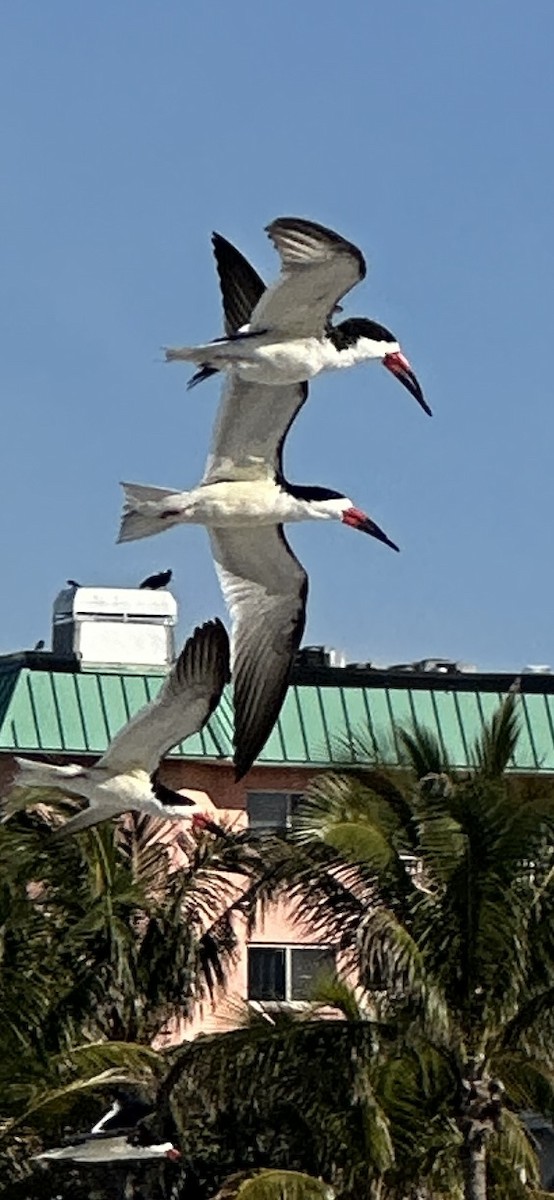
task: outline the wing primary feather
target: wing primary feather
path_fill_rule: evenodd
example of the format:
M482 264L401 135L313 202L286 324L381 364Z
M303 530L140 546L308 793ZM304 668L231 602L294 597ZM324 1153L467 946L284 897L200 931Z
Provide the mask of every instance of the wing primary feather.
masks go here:
M308 386L303 383L273 388L259 388L235 378L225 389L216 420L210 453L203 482L216 482L228 477L231 464L237 478L267 477L268 471L280 481L283 477L283 446L291 425L307 398ZM227 336L231 336L250 321L254 309L266 290L262 279L241 252L220 234L213 232L212 241L222 296ZM203 370L192 377L191 386L207 377Z
M221 291L225 322L225 330L228 335L235 333L244 325L249 322L252 312L265 290L264 282L249 262L235 246L215 231L212 235L212 244Z
M265 229L281 259L281 271L278 279L262 295L253 312L249 324L249 330L257 333L269 328L279 338L293 337L323 337L339 301L366 275L365 259L357 247L332 230L316 223L292 217L274 219Z
M204 727L219 701L224 685L229 679L229 640L225 629L220 619L214 619L197 628L187 640L181 652L155 698L146 705L119 731L96 766L118 771L142 768L151 776L169 749Z
M233 671L235 711L234 752L235 778L237 782L247 774L266 743L277 721L286 696L296 652L300 644L305 627L308 578L289 545L281 525L276 530L281 549L291 558L291 564L300 569L299 588L295 609L288 627L280 636L280 658L285 661L284 669L272 675L266 669L271 660L272 641L274 637L270 621L260 629L256 645L256 656L253 661L250 656L251 645L247 644L243 653L239 647Z
M367 268L364 256L357 246L329 228L315 222L293 217L283 217L276 219L267 226L265 230L285 262L321 257L323 250L332 250L336 253L345 253L355 259L358 265L360 281L366 276Z
M230 655L228 635L221 621L216 618L198 627L187 641L180 655L175 668L176 679L180 685L191 686L200 684L212 688L212 703L210 714L217 704L223 687L230 679L230 670L229 661Z

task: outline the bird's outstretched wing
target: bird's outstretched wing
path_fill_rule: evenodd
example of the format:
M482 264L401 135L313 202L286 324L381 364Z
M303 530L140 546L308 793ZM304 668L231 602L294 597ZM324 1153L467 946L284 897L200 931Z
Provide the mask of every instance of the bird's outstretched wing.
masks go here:
M204 483L233 480L270 479L282 476L282 447L289 428L308 396L308 386L304 383L275 387L248 383L232 375L227 377L215 424L211 447L203 479ZM221 290L226 332L230 335L249 322L255 306L265 291L265 286L259 275L238 249L219 234L214 233L212 240Z
M227 335L232 335L249 322L252 311L265 290L265 284L254 268L236 247L221 235L215 232L212 235L212 243L221 289L224 314L224 327ZM192 376L187 385L188 390L218 372L216 367L204 365Z
M155 699L143 708L115 737L96 766L119 772L141 769L152 774L169 749L203 727L219 701L224 685L229 679L229 643L225 628L217 618L197 628L188 640Z
M225 332L229 335L235 333L244 325L249 323L253 311L266 289L266 285L255 269L237 248L220 234L213 232L212 242L223 302Z
M239 780L248 770L266 742L275 724L285 697L292 664L304 629L308 581L306 573L289 546L281 526L249 527L238 528L221 527L209 529L215 563L224 597L232 618L232 675L234 687L235 729L234 735L236 776Z
M265 228L281 259L281 274L277 282L265 290L253 312L250 321L251 329L270 330L283 337L321 337L331 315L339 300L366 275L366 266L364 258L359 249L336 233L316 223L296 218L277 218Z
M232 374L226 380L214 428L211 446L202 483L207 484L222 481L230 481L281 478L283 473L282 462L283 445L290 426L308 397L308 385L304 383L280 386L264 385L249 383Z

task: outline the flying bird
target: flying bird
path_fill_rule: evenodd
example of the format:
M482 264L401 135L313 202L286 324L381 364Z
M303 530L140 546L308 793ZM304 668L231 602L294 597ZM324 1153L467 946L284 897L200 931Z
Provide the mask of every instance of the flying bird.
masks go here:
M179 818L196 803L172 791L160 782L158 771L160 762L171 748L203 727L218 704L225 683L229 681L229 644L225 628L217 618L197 628L188 640L155 699L141 709L113 739L105 753L91 768L70 764L60 766L18 758L14 759L19 769L13 787L37 792L37 800L41 799L40 792L58 793L62 796L87 800L89 806L72 817L53 835L57 838L76 832L127 811L137 811L161 818Z
M248 320L234 330L227 330L226 336L196 347L166 348L166 361L183 360L197 364L200 369L189 382L193 385L218 370L229 371L244 381L280 386L309 380L324 371L348 367L370 360L380 361L413 395L426 413L432 415L419 383L394 334L377 322L364 318L349 318L335 325L330 322L340 299L366 276L366 263L360 250L335 232L317 223L286 216L273 221L266 230L281 259L281 273L276 283L263 290Z
M142 589L157 590L165 588L169 583L172 577L172 569L166 570L149 576L140 583L139 588Z
M292 663L304 629L308 582L306 573L286 541L282 524L304 520L335 520L374 537L395 550L399 549L376 523L343 494L323 487L296 486L286 482L268 459L251 462L245 479L246 448L233 459L230 455L231 441L240 441L236 423L240 412L235 404L228 441L216 440L211 463L200 486L186 493L124 482L125 503L118 541L127 542L162 532L180 523L207 526L217 573L232 620L232 677L234 682L236 779L244 776L265 744L284 701ZM274 388L259 388L264 401L246 400L246 427L250 413L267 414ZM235 402L238 394L254 386L237 380L231 386ZM267 447L270 422L264 434ZM225 479L219 479L223 462Z
M282 527L286 521L337 519L397 549L376 523L339 492L319 487L305 487L289 484L283 474L282 455L286 432L308 395L308 383L260 386L232 373L226 383L204 476L199 487L187 493L124 483L126 502L118 541L122 542L149 536L179 523L199 523L207 526L221 587L232 617L232 671L235 709L234 756L237 780L245 775L267 741L284 701L294 657L304 631L308 582L307 575L288 544ZM264 290L264 283L239 251L219 235L214 235L214 249L222 290L226 329L246 323Z
M35 1161L57 1161L64 1160L79 1163L103 1163L158 1158L177 1160L182 1156L171 1141L159 1142L156 1135L141 1123L154 1112L154 1106L124 1093L119 1094L112 1107L88 1133L75 1136L63 1146L47 1150L35 1156Z

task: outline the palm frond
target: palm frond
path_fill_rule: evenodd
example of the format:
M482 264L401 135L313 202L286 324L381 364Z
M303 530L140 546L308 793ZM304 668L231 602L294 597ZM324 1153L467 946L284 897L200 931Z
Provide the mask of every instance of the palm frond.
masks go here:
M314 779L296 809L293 830L294 839L300 843L324 837L329 828L336 824L341 824L351 820L364 821L391 834L400 827L399 817L391 802L390 787L385 794L372 785L378 778L373 770L365 774L327 773ZM385 776L381 775L381 783L385 782Z
M2 1098L7 1109L17 1109L16 1115L6 1124L6 1133L23 1124L30 1124L35 1127L46 1118L50 1120L71 1113L81 1095L119 1085L139 1085L154 1093L166 1064L164 1056L148 1047L115 1042L109 1043L91 1043L75 1047L61 1055L53 1056L42 1073L5 1081Z
M358 993L345 979L333 974L329 974L316 980L310 998L317 1007L330 1008L340 1012L346 1021L359 1022L371 1019L371 1012L367 1005L363 1003Z
M43 806L66 807L73 803L61 794L59 788L47 787L30 787L18 784L16 779L10 790L2 800L2 815L3 819L31 806Z
M179 1051L159 1096L169 1106L183 1139L183 1153L194 1158L193 1127L200 1120L204 1137L207 1125L218 1128L232 1122L235 1155L241 1145L263 1144L277 1166L295 1165L311 1172L317 1162L317 1172L334 1183L343 1172L356 1178L380 1171L391 1159L390 1130L371 1083L371 1069L376 1055L375 1034L370 1023L328 1019L278 1023L261 1022L247 1029L201 1038Z
M472 757L475 768L485 777L498 778L504 773L514 755L520 731L520 725L517 704L518 696L512 691L506 697L483 730L481 736L476 740L473 750Z
M333 1200L335 1193L332 1187L320 1180L299 1172L283 1170L262 1170L250 1175L239 1173L227 1179L224 1185L217 1193L215 1200Z
M68 1115L74 1108L80 1097L86 1094L116 1086L137 1083L144 1083L144 1078L126 1070L111 1068L103 1071L96 1075L74 1080L60 1087L44 1091L36 1090L36 1094L21 1114L5 1124L2 1136L13 1136L14 1131L21 1126L32 1125L36 1128L44 1119L59 1119Z
M418 781L428 775L449 774L450 768L447 756L438 739L430 730L414 722L413 727L400 726L397 730L397 735L402 751L402 756L405 763L413 772Z
M523 1051L515 1052L510 1050L505 1052L501 1049L492 1059L495 1071L502 1080L512 1106L521 1112L535 1112L554 1121L554 1067L551 1061L546 1061L536 1056L531 1056Z
M488 1151L488 1164L492 1195L500 1200L523 1200L531 1194L540 1193L540 1175L537 1148L528 1129L518 1115L505 1108L503 1112L500 1127L491 1140Z
M65 1071L75 1068L81 1073L91 1071L95 1073L113 1069L124 1071L153 1080L162 1073L165 1066L165 1058L161 1053L146 1045L112 1041L90 1043L74 1046L63 1058Z

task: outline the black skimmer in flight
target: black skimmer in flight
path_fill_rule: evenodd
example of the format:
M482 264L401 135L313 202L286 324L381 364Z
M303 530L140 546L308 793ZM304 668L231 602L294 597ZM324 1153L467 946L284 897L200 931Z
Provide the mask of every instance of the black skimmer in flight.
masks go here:
M275 219L266 229L281 259L281 274L276 283L263 291L248 321L241 327L210 343L195 347L167 348L166 361L182 360L197 364L200 369L190 382L194 384L217 370L231 371L244 381L280 386L309 380L323 371L348 367L370 360L381 361L413 395L426 413L431 414L419 383L394 334L378 323L364 318L349 318L333 326L330 318L337 309L339 300L366 275L366 263L359 249L336 233L314 222L292 217Z
M35 1156L35 1161L68 1161L76 1163L113 1163L158 1158L177 1160L181 1157L180 1151L169 1141L160 1142L155 1134L141 1123L154 1112L154 1106L122 1093L107 1114L86 1134L78 1135L65 1145L47 1150Z
M172 570L168 568L168 570L153 574L144 579L139 585L139 589L157 590L165 588L171 580L172 576Z
M339 520L397 549L375 522L339 492L324 488L295 486L285 481L282 462L283 444L290 425L309 394L307 382L261 386L232 371L226 384L203 480L194 491L182 492L124 483L125 507L118 540L122 542L146 537L180 523L204 524L209 532L217 573L232 620L232 669L235 711L234 757L237 780L244 776L267 741L284 701L294 657L304 631L308 578L285 538L283 524L301 520ZM248 320L264 289L263 281L235 247L214 234L214 248L222 288L226 328L229 332ZM212 369L203 368L203 378Z
M292 664L304 630L308 577L288 544L283 531L284 523L308 520L338 520L381 541L393 549L398 549L377 524L343 494L321 487L294 486L285 481L275 463L281 434L271 432L272 401L279 388L249 384L234 378L222 410L206 475L198 488L182 492L124 482L125 504L118 539L120 543L147 537L182 523L206 525L220 583L232 620L232 677L234 682L236 779L240 779L249 769L270 735L284 700ZM242 445L241 427L251 435L248 444ZM262 414L265 418L265 429L260 429ZM297 391L306 385L293 385Z
M16 757L18 772L13 785L15 792L13 806L6 804L4 820L19 807L17 792L23 789L26 803L50 799L56 795L87 800L89 806L69 819L53 835L58 839L128 811L135 811L166 819L181 818L197 807L193 800L172 791L160 782L158 771L160 762L171 748L202 728L217 705L224 686L229 680L229 646L227 634L221 622L217 618L197 628L188 640L155 699L139 711L113 739L105 753L91 768L70 764L59 766Z

